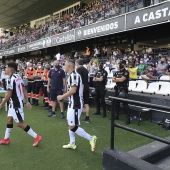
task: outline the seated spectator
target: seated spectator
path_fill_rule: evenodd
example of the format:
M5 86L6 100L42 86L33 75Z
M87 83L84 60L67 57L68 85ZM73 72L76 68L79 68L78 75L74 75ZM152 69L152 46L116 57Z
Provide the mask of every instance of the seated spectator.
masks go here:
M94 61L95 60L90 60L89 64L87 65L87 69L89 72L89 74L95 74L98 70L98 62Z
M136 69L137 68L138 68L139 63L140 65L140 60L138 54L135 59L135 65L134 63Z
M137 74L140 75L144 72L146 71L147 67L148 66L144 63L144 59L142 57L140 60L140 64L138 66L137 70Z
M102 56L105 57L107 56L107 47L105 45L102 49Z
M170 60L169 58L167 62L168 64L167 69L164 75L166 75L170 76Z
M148 59L147 64L151 64L155 66L155 61L152 55L149 55L149 61Z
M110 71L112 70L114 61L113 60L111 57L109 57L106 62L105 65L105 67L108 67Z
M117 57L117 56L119 53L118 49L115 47L112 49L111 48L113 57Z
M145 80L153 80L157 79L157 72L153 65L151 63L150 65L149 63L148 68L146 75L141 75L141 78Z
M91 60L98 63L99 65L99 59L95 53L94 56Z
M145 52L144 57L144 63L147 63L149 59L147 54Z
M129 69L128 67L129 75L130 79L137 79L137 70L138 69L134 68L134 64L133 63L129 63Z
M164 57L162 57L159 64L158 64L156 68L158 76L160 76L164 74L165 74L166 70L167 70L167 66L168 66L166 62Z

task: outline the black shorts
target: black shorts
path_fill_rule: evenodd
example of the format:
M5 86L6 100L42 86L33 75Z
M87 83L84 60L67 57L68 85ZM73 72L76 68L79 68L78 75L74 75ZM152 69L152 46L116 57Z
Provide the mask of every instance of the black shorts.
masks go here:
M89 90L85 90L83 93L83 96L84 104L89 104Z
M59 95L63 95L63 90L61 89L50 89L50 100L52 101L56 101L57 99L58 94Z

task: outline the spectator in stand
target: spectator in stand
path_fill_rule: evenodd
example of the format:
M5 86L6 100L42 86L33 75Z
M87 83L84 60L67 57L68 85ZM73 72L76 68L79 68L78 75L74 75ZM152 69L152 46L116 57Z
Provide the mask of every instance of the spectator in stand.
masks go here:
M111 57L109 57L106 62L105 65L105 67L108 67L110 71L115 68L113 67L115 62L114 61Z
M147 45L146 48L146 52L147 54L151 54L152 52L152 48Z
M147 68L147 66L144 62L144 59L142 57L140 60L140 63L137 70L137 74L139 75L143 74L144 70L145 72Z
M146 52L146 48L144 44L141 51L142 54L145 54Z
M148 59L147 64L151 64L155 66L155 61L152 55L150 53L149 57L149 61Z
M148 65L148 71L147 69L146 75L141 75L141 78L145 80L153 80L157 79L157 72L153 65L151 64Z
M56 57L56 60L60 61L61 59L61 57L60 52L58 52L55 57Z
M132 79L137 79L137 70L138 69L134 68L134 64L133 63L129 63L129 69L128 67L129 74L129 78Z
M86 57L90 57L91 51L90 53L90 49L87 45L85 53Z
M156 68L158 76L160 77L161 75L165 74L166 71L168 66L164 57L162 57L159 64L158 64Z
M94 74L98 71L98 62L96 62L96 61L91 59L91 60L87 66L87 68L89 72L89 73Z
M5 67L3 65L1 74L2 84L5 91L6 89L7 79L10 77L6 74Z
M107 47L104 46L102 49L102 55L103 57L107 57Z
M165 73L165 75L166 75L170 76L170 59L168 59L167 64L168 64L167 69Z
M117 57L117 56L119 53L118 49L115 47L112 49L112 53L113 57Z
M140 58L138 54L135 59L135 65L134 63L135 68L138 68L138 66L140 63Z
M100 55L99 50L95 45L94 52L94 56L95 56L99 57L99 53Z
M91 60L92 60L93 63L93 61L97 63L98 65L99 63L99 59L97 55L95 53L94 56Z
M158 54L158 64L161 63L161 58L163 58L163 56L160 52L160 54Z
M147 63L149 59L147 54L145 52L144 57L144 63Z

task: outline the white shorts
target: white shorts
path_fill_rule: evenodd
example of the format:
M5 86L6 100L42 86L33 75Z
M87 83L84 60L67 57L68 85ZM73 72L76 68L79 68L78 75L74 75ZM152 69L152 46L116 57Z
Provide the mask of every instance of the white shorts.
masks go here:
M67 118L68 124L69 126L73 126L78 125L76 126L80 125L80 118L82 111L82 109L76 109L68 108L67 113Z
M7 114L8 118L10 116L14 118L12 119L14 119L16 123L22 122L24 119L24 115L23 108L13 109L15 108L9 108L8 112L8 116Z

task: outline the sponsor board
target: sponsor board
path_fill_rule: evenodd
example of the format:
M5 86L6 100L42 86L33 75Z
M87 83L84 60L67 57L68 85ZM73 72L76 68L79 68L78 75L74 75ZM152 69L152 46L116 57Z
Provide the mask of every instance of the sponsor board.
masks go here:
M76 29L75 31L76 41L83 40L81 39L86 39L94 37L99 36L110 34L113 34L117 32L121 32L121 31L125 30L125 15L124 15L117 17L100 22L87 26L80 28Z
M15 47L4 51L4 56L8 56L17 54L18 52L17 51L17 47Z
M27 45L27 51L32 51L44 48L45 46L45 40L42 39L28 44Z
M19 53L23 53L27 52L27 44L23 45L16 47L16 51Z
M157 4L156 6L152 6L147 8L145 8L141 10L127 14L126 25L126 29L132 29L140 27L142 27L150 25L157 24L163 22L169 22L170 18L170 2L168 2L161 4Z
M4 55L4 51L0 51L0 56L3 56Z
M63 44L70 43L75 41L75 31L74 30L70 30L72 31L65 32L61 34L56 35L51 37L52 41L51 43L53 47L54 46L55 46Z

